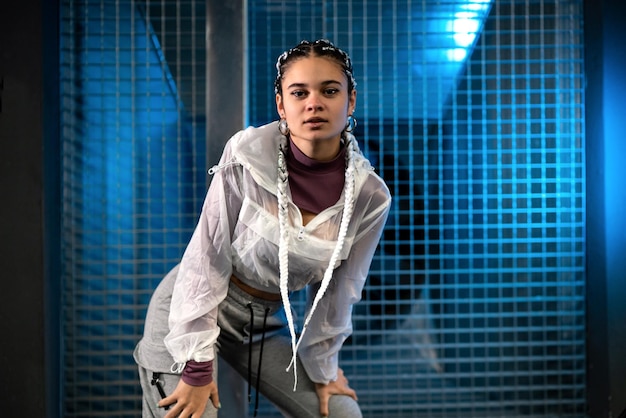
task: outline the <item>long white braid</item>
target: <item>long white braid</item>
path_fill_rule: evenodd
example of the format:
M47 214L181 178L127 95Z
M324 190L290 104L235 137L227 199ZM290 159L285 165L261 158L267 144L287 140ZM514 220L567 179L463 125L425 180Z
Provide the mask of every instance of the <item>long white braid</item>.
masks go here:
M284 137L279 146L278 161L277 195L278 207L279 237L279 251L278 249L279 263L280 291L291 337L292 353L296 353L296 336L293 316L289 299L288 280L288 258L289 236L288 204L286 191L287 187L288 177L287 167L285 158L286 137ZM294 378L297 383L297 372L294 368Z
M292 359L286 371L294 366L294 392L297 385L297 368L296 363L297 351L314 312L319 302L324 295L331 281L335 265L343 247L349 224L354 208L355 170L354 155L357 149L354 138L346 137L346 167L344 185L344 207L336 245L330 259L319 289L314 299L309 312L305 320L300 337L296 340L295 328L288 295L288 262L289 226L286 193L286 188L288 177L284 152L283 144L279 147L278 166L278 181L277 188L279 231L280 236L279 247L279 261L280 287L283 304L285 309L292 342Z

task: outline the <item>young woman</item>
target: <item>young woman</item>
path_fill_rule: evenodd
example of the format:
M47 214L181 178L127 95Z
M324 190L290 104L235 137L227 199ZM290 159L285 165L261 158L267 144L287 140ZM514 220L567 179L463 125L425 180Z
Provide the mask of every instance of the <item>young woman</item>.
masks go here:
M276 103L280 121L238 132L227 142L219 164L210 170L214 175L198 223L180 263L166 276L153 294L148 310L144 334L135 351L144 395L144 416L187 417L213 417L220 406L218 388L213 369L218 353L286 416L301 418L327 416L346 418L362 416L354 393L338 364L339 349L352 330L351 319L352 305L360 299L371 261L387 218L391 200L389 190L360 151L353 135L356 88L349 56L327 40L304 41L279 56L275 83ZM307 293L307 311L302 323L296 319L289 301L290 293L304 289Z

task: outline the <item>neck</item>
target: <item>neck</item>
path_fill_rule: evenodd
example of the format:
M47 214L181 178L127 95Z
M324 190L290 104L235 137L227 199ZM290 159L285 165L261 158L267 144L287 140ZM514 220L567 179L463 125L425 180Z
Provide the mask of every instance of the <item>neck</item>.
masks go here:
M293 142L303 154L312 159L320 161L331 161L337 156L340 151L341 138L339 137L322 141L312 141L292 136L291 139Z

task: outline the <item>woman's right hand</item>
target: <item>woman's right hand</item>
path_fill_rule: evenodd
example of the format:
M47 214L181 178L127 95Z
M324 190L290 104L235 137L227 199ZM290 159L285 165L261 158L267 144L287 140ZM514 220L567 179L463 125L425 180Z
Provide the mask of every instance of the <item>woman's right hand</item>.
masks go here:
M332 395L346 395L357 401L358 399L355 391L349 387L348 380L344 375L342 369L338 368L336 381L331 381L327 384L315 383L316 392L320 402L320 415L325 418L329 416L329 400Z
M216 380L204 386L193 386L186 384L181 378L176 388L170 395L158 402L159 407L171 406L164 418L175 418L180 416L185 417L200 418L207 406L208 401L210 398L215 409L220 407L218 389Z

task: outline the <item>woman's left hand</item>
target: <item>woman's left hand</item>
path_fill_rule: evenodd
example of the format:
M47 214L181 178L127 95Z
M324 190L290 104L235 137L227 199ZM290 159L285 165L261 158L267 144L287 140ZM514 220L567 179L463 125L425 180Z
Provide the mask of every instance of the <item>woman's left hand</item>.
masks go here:
M316 392L320 402L320 413L322 417L328 417L329 413L329 400L332 395L344 395L349 396L356 401L357 399L356 392L348 386L348 380L344 375L342 369L339 368L337 374L337 379L326 384L316 383Z

